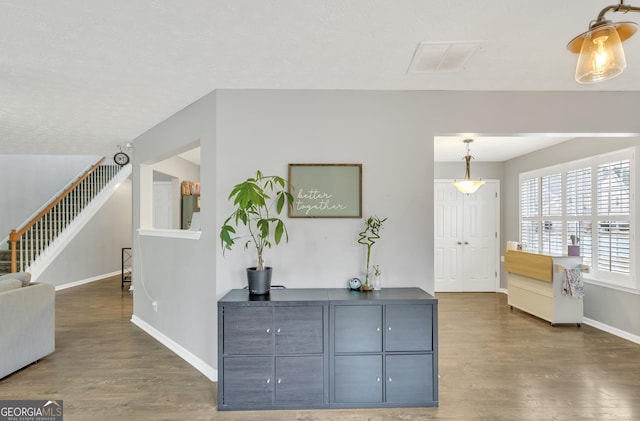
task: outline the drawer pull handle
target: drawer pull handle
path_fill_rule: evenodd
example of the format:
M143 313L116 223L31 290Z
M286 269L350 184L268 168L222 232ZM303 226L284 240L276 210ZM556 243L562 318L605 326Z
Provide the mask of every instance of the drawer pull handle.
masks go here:
M266 333L270 333L271 331L270 327L269 329L268 327L266 330Z
M281 384L282 380L280 377L277 381L278 384Z
M389 326L388 329L390 332L392 330L391 326Z
M392 379L390 377L388 381L391 382L392 382Z
M269 377L266 381L267 385L268 384L270 383L270 379Z
M377 377L377 382L380 382L381 381L380 377Z
M378 326L376 329L377 332L380 332L380 328Z
M276 333L280 333L281 331L281 330L279 327L276 331Z

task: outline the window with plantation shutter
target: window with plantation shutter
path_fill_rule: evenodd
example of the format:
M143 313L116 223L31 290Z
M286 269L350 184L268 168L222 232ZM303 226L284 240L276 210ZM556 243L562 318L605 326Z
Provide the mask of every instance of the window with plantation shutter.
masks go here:
M600 284L640 290L640 286L634 276L634 254L635 242L631 233L633 228L631 217L634 213L635 204L633 200L635 147L552 167L520 174L520 240L528 251L556 255L566 255L568 244L579 245L583 263L592 268L585 278Z

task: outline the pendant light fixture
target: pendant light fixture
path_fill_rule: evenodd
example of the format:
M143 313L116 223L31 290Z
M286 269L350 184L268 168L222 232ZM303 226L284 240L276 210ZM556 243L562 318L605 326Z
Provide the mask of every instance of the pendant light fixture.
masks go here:
M626 60L622 46L622 42L631 37L638 30L638 24L631 22L615 22L605 19L605 14L609 12L640 12L640 8L624 4L624 0L621 0L619 4L605 7L599 14L596 20L590 23L589 30L577 36L568 43L567 48L571 52L579 54L575 75L575 80L579 83L586 84L604 81L612 78L622 73L626 67Z
M462 141L466 144L467 155L463 158L466 162L466 167L465 176L463 180L459 181L455 181L452 183L460 192L468 195L477 191L485 182L480 179L476 180L472 180L470 174L470 160L473 158L470 154L470 145L473 141L473 139L466 139Z

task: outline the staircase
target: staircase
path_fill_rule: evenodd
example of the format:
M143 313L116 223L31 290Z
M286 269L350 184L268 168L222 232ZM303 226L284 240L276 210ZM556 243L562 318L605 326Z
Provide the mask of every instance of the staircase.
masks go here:
M9 250L0 250L0 275L8 273L12 272L11 271L11 251Z
M46 256L51 254L51 249L58 247L64 248L60 240L71 231L71 239L81 227L78 218L87 212L89 208L96 207L93 201L111 184L118 183L129 175L131 171L130 165L121 167L112 162L105 163L105 157L69 184L62 192L47 203L24 224L10 233L8 242L9 250L0 250L0 274L23 271L28 271L32 272L35 265L41 264ZM40 268L39 273L45 268Z

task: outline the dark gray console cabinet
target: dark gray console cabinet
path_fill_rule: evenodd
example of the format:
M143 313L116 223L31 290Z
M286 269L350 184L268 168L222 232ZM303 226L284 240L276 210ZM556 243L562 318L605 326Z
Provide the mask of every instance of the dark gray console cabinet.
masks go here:
M410 406L438 406L437 301L419 288L394 288L364 293L338 289L304 289L272 290L268 296L253 297L245 290L232 290L218 302L218 410L256 409L327 408Z

